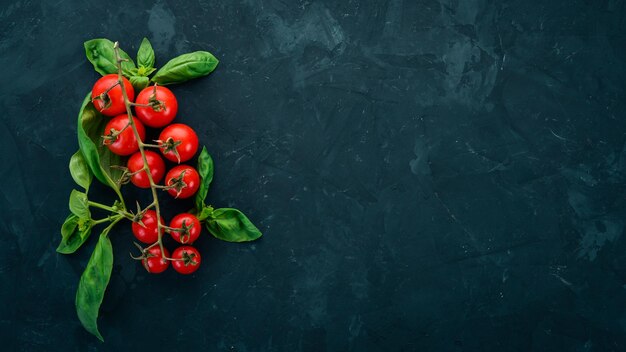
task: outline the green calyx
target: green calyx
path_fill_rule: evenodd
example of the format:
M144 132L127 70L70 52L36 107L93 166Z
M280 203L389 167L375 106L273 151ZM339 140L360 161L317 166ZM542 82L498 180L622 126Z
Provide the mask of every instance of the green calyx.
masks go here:
M156 141L160 144L160 148L164 149L163 150L163 153L166 154L172 152L176 157L178 161L179 164L180 162L180 156L177 150L177 147L183 142L181 141L176 141L172 138L171 137L164 141Z
M190 226L187 225L185 220L184 219L181 228L177 229L176 233L177 232L179 233L181 242L186 244L189 240L190 236L190 230L194 227L193 223L192 222Z
M184 265L186 266L193 265L193 266L198 265L198 263L195 259L196 255L195 253L188 253L187 251L183 250L182 253L182 260Z
M174 189L176 192L176 197L178 197L182 191L187 185L184 181L184 176L187 170L183 170L178 177L170 179L170 180L167 187L170 189Z

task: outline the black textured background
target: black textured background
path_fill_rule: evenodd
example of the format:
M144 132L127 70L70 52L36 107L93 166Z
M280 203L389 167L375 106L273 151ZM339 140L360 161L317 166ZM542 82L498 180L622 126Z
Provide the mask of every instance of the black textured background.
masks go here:
M3 2L0 11L0 173L3 185L0 189L0 340L5 351L93 351L160 350L235 351L625 351L626 345L626 242L624 236L626 161L625 140L626 16L625 1L460 0L280 1L29 1ZM209 196L214 205L240 207L264 232L263 240L250 244L226 244L206 236L197 243L203 254L203 268L193 277L181 277L172 271L152 277L128 257L132 236L127 222L112 233L116 263L99 322L106 341L103 345L81 328L74 311L74 292L94 241L72 257L55 254L60 225L67 214L67 198L73 186L66 163L76 149L75 120L81 101L98 76L84 57L83 41L100 36L120 41L125 50L134 54L143 35L152 40L159 65L186 51L210 50L222 61L212 76L173 88L180 100L179 120L194 126L216 161L216 177ZM105 187L96 187L94 196L106 202L113 200ZM168 207L167 219L188 204ZM148 200L147 194L129 190L129 195Z

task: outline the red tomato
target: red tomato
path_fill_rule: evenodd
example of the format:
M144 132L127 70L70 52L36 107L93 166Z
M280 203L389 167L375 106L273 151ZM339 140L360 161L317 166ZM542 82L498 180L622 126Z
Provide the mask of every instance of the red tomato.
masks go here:
M176 116L178 108L177 100L173 93L168 88L161 86L156 86L156 94L153 98L155 87L153 86L142 90L137 97L136 102L138 104L152 105L152 107L147 107L135 106L135 112L138 118L146 125L151 127L158 128L168 125Z
M137 172L143 169L143 159L140 152L137 152L128 159L127 166L128 170L132 173L139 172L131 176L131 182L136 186L142 188L150 188L150 183L145 171ZM146 159L154 183L159 183L165 174L165 163L159 154L153 151L145 150Z
M147 210L141 220L145 226L145 227L140 224L136 222L132 222L132 231L135 237L140 241L144 243L151 244L157 242L158 238L157 225L157 221L156 212L153 210ZM163 217L160 217L161 224L165 224Z
M194 130L190 127L184 124L173 124L163 129L159 137L160 143L165 143L169 146L160 149L166 159L176 163L184 162L192 158L196 153L198 146L198 137ZM176 152L179 154L177 158Z
M149 249L146 254L149 257L142 259L142 263L145 269L150 273L156 274L161 273L167 269L169 265L169 261L161 256L161 250L158 245ZM169 257L169 251L164 247L164 253L166 257Z
M171 169L167 174L165 180L165 186L175 186L177 187L166 190L169 194L176 198L188 198L194 195L200 186L200 177L197 171L193 167L186 165L179 165ZM181 174L183 174L181 179Z
M182 229L179 231L171 231L170 234L177 242L184 244L191 244L197 240L201 232L201 226L199 221L195 215L187 213L183 213L174 217L171 221L169 227L171 228Z
M200 254L196 248L189 246L181 246L174 251L172 257L172 265L175 271L181 274L190 274L196 271L199 267L201 263L201 258Z
M132 127L128 126L125 130L118 135L114 141L104 139L104 144L115 154L124 156L132 154L138 150L138 145ZM129 121L127 113L115 117L110 120L105 127L103 135L107 136L111 136L111 128L118 132L124 129L128 125ZM133 117L134 122L142 141L145 139L145 129L142 123L137 118Z
M106 116L115 116L126 112L121 86L117 85L118 81L118 74L108 74L97 80L92 89L91 98L96 109ZM128 99L132 102L134 98L134 90L131 83L125 78L123 78L124 86L128 95ZM105 94L103 94L110 88L112 88Z

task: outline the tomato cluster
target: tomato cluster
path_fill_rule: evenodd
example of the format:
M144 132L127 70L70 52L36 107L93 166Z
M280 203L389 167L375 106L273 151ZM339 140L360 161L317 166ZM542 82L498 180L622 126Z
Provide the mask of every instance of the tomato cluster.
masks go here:
M156 212L152 210L147 210L142 218L132 224L132 231L134 235L139 241L151 245L145 254L142 259L142 264L147 271L154 274L164 272L169 266L171 260L174 270L182 274L190 274L196 271L199 267L201 259L200 254L196 248L189 246L199 238L201 231L200 221L193 214L185 213L179 214L172 219L169 226L167 227L167 231L175 241L184 245L175 250L171 258L168 250L164 247L162 253L160 246L157 245L158 237L158 232L156 216ZM165 223L161 216L161 224Z
M136 101L133 87L127 79L122 78L127 97L134 107L133 123L137 133L133 130L127 113L122 89L119 84L117 74L110 74L102 77L93 86L91 97L95 108L104 115L111 117L103 130L103 142L112 153L123 156L129 156L126 167L130 182L140 188L150 188L152 185L144 167L144 161L155 185L164 180L163 188L172 196L179 199L193 197L200 186L200 176L194 167L180 163L188 161L194 157L198 149L198 138L196 132L189 126L179 123L170 124L176 117L178 109L178 101L170 89L160 86L149 86L138 93ZM167 227L162 217L157 221L157 212L149 209L139 213L132 225L132 231L137 240L149 245L140 258L145 269L151 273L160 273L166 270L171 262L173 269L182 274L191 274L197 270L201 261L200 253L191 244L198 239L201 232L200 222L194 214L185 213L179 214L173 218ZM139 149L137 135L143 144L146 134L146 126L152 128L163 128L155 145L142 144L146 147L154 147L160 151L145 150L143 156ZM172 238L183 245L175 250L170 258L169 252L158 239L158 225L159 221L163 232L169 233ZM174 166L166 173L166 163L163 158L170 162L178 164Z

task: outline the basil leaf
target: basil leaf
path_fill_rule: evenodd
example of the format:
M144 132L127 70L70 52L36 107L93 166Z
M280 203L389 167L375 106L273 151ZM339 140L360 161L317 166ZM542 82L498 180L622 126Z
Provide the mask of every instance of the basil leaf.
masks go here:
M206 76L214 70L218 64L218 60L210 53L205 51L196 51L198 52L189 53L181 55L171 60L158 70L152 78L152 81L164 85L179 83L202 76Z
M96 178L104 184L109 186L119 193L119 189L114 180L119 180L123 171L118 169L111 168L112 165L124 165L126 164L122 157L112 153L108 148L103 145L101 137L104 132L105 126L108 120L96 110L91 101L91 94L89 93L83 102L78 116L77 131L79 146L85 161Z
M77 184L82 187L87 191L92 181L92 174L88 167L82 154L79 149L70 159L69 168L72 177Z
M78 317L85 329L102 341L104 340L97 327L97 320L100 306L102 302L106 288L109 282L112 270L113 262L113 253L110 240L107 236L108 232L107 227L100 235L99 240L81 277L76 294L75 304Z
M195 213L196 216L199 221L203 221L210 217L214 210L213 208L214 207L202 205L204 206L201 208L197 208L193 211L190 212ZM199 212L198 209L202 209Z
M62 240L56 250L58 253L67 254L73 253L84 244L91 234L92 224L91 220L81 219L74 214L70 214L61 227Z
M218 239L230 242L243 242L256 240L263 235L254 224L239 210L231 208L220 208L213 211L206 222L206 227L211 234Z
M139 91L145 88L149 85L149 79L148 77L138 76L131 76L130 78L130 82L135 90Z
M146 77L153 73L155 70L156 72L156 68L145 68L141 67L138 71L139 74Z
M196 194L195 199L196 209L199 210L203 209L204 205L204 201L207 195L209 187L212 181L214 172L214 166L213 161L206 148L204 146L198 158L197 170L200 176L200 186Z
M87 58L93 65L95 70L102 75L117 73L117 66L113 47L114 43L107 39L94 39L85 42L84 46ZM136 67L133 61L126 52L120 49L120 54L121 58L129 60L121 63L123 76L131 77L131 70Z
M61 233L63 238L69 237L75 231L78 226L78 223L79 217L74 214L70 214L66 219L62 225L61 229Z
M72 237L76 232L78 224L79 217L74 214L70 214L66 219L62 225L61 230L62 239L61 242L57 248L57 252L62 253L66 253L61 250L66 247L65 243L67 243L70 237Z
M82 219L90 219L90 214L87 196L85 193L76 190L72 190L69 200L69 208L71 212L77 216Z
M151 45L150 41L144 37L142 41L138 50L137 57L137 66L143 66L146 68L150 68L154 67L155 59L155 54Z

